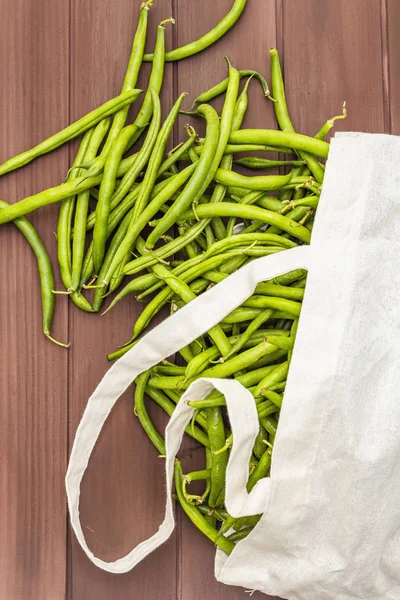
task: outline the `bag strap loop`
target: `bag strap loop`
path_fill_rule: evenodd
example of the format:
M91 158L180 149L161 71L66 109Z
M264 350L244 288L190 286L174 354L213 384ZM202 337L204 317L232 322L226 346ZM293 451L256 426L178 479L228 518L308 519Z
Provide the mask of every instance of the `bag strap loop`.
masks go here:
M83 550L93 563L104 570L114 573L126 573L168 539L174 529L174 520L171 490L173 475L173 459L180 445L184 429L191 417L193 409L186 404L182 398L167 428L166 441L171 446L168 456L166 472L167 482L167 496L165 518L158 531L147 540L142 542L127 555L112 562L106 562L96 557L87 545L80 522L79 503L81 483L94 447L107 418L118 399L139 374L147 370L193 341L224 319L230 312L241 305L252 293L259 282L273 278L297 268L309 268L311 246L301 246L255 260L224 280L172 315L146 335L108 370L89 400L76 433L66 476L66 489L72 527ZM192 400L194 392L199 398L204 397L215 387L225 394L236 439L228 465L226 485L228 509L234 517L262 512L268 490L268 480L261 480L248 495L246 489L247 475L242 468L237 474L237 466L251 449L257 430L254 434L256 410L250 394L237 382L226 380L203 380L195 381L185 395L190 391ZM244 408L246 412L246 432L241 421ZM242 438L243 448L237 441Z

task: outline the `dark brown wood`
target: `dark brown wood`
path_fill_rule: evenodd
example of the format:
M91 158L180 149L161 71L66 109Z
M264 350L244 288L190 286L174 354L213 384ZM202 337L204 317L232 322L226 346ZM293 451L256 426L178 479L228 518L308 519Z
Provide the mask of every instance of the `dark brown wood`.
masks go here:
M381 35L381 0L355 0L350 3L343 0L317 2L313 0L299 0L296 4L296 10L292 10L291 3L283 0L281 4L283 8L282 31L285 82L289 108L295 128L308 135L314 135L328 118L341 113L343 101L347 102L348 116L346 120L337 121L333 131L360 131L381 132L385 130L383 103L383 65Z
M387 115L391 134L400 134L400 78L398 74L398 68L400 57L400 39L399 35L400 21L400 4L394 0L388 0L382 3L383 28L382 28L383 34L387 36L387 46L383 45L383 53L385 69L385 74L387 78L385 87L387 91Z
M164 464L148 441L138 422L132 415L132 390L129 390L117 405L106 425L95 450L83 483L81 509L83 528L91 549L103 559L111 561L127 553L138 543L156 531L163 517L164 506L163 489ZM82 111L119 93L130 52L140 5L129 0L102 1L100 13L98 0L83 3L77 0L72 2L71 25L71 63L74 67L71 73L71 110L73 119ZM127 340L142 306L131 297L115 311L91 317L78 310L71 309L70 331L72 343L69 374L70 396L70 445L89 396L109 367L105 355ZM71 576L69 597L74 600L132 599L133 590L137 591L138 597L156 598L162 581L163 597L167 600L175 599L176 592L176 555L175 536L162 548L128 574L116 577L98 569L85 557L73 535L71 541ZM172 10L169 2L155 4L149 15L149 48L153 48L157 23L171 16ZM163 93L163 105L165 110L172 105L172 66L166 69ZM146 66L139 83L145 89L150 67ZM171 27L166 27L166 34L169 47L171 38ZM142 104L140 99L135 110Z
M67 456L67 351L50 343L41 332L41 309L39 280L35 258L27 242L12 225L5 225L0 232L1 309L0 314L0 398L1 408L0 431L0 597L15 600L30 598L60 600L64 598L66 565L66 509L64 479ZM0 73L0 87L1 161L35 144L67 124L69 120L68 107L69 32L68 5L61 0L45 0L37 4L19 0L2 2L0 25L0 54L2 58ZM50 156L0 180L0 197L11 202L62 181L68 168L68 149L63 148ZM31 217L56 265L56 248L54 234L58 212L57 207L50 207ZM58 297L53 335L65 341L67 337L67 299Z
M9 600L94 600L142 598L149 600L199 600L206 596L220 600L245 598L243 590L216 583L213 574L214 548L178 509L178 529L169 542L127 575L112 576L94 567L80 549L66 524L65 469L74 434L89 396L109 366L104 356L127 338L141 307L131 297L105 316L82 314L63 297L58 297L54 331L57 338L71 340L72 346L68 352L50 344L41 333L41 312L37 269L30 248L11 224L0 229L2 309L0 313L1 352L0 489L0 597ZM238 68L254 68L269 76L268 48L277 46L282 56L289 108L296 129L312 136L327 119L340 112L343 100L347 101L349 119L338 122L334 130L400 131L400 79L398 75L400 9L397 0L296 0L248 0L248 8L232 32L203 54L167 67L162 99L164 115L179 92L188 91L187 106L202 91L226 76L225 54ZM0 27L0 87L1 161L44 138L119 92L136 24L140 2L128 0L42 0L36 4L25 0L3 0ZM132 414L132 390L115 407L97 445L83 483L81 509L83 528L91 549L105 560L115 560L156 530L164 513L164 466ZM157 23L173 14L177 21L174 28L167 26L167 45L182 44L202 35L228 11L233 0L198 2L191 0L167 0L156 2L150 13L149 50L153 44ZM0 179L0 197L10 202L63 180L75 148L63 148L18 172ZM255 80L250 87L250 104L245 126L276 127L273 109ZM58 209L55 205L32 216L53 261L58 280L55 237ZM181 450L186 470L203 464L202 453L190 439ZM174 133L175 141L182 138L187 117L181 117ZM163 416L151 407L160 430L166 425ZM145 88L150 66L145 66L140 83ZM268 598L256 592L252 598Z

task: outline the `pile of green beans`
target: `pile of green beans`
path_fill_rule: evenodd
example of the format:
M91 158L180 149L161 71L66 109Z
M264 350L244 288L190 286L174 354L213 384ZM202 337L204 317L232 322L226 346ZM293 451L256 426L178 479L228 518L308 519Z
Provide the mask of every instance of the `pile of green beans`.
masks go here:
M263 75L250 69L238 71L227 59L227 77L197 97L189 111L181 111L187 94L181 94L167 115L163 115L160 99L165 63L186 58L209 47L234 25L246 7L247 0L235 0L231 10L218 25L199 40L166 53L164 28L174 20L169 18L159 24L153 54L144 54L149 14L153 0L141 4L138 25L120 95L96 109L38 145L0 165L0 176L20 167L81 135L78 151L64 182L12 204L0 200L0 224L13 222L31 246L37 259L41 286L44 334L53 342L68 347L52 338L51 329L56 293L68 295L77 307L87 312L100 312L107 297L118 289L106 311L130 294L147 301L126 343L107 357L112 360L121 356L131 348L166 306L173 312L254 259L309 243L315 214L318 205L329 146L325 138L336 119L346 117L346 113L328 120L313 138L296 132L289 115L278 52L271 49L271 93ZM165 361L137 377L135 389L135 414L160 455L165 455L164 438L152 422L146 408L146 395L170 416L184 391L199 377L227 377L239 380L254 396L261 426L249 467L248 490L269 473L271 458L304 292L306 272L298 270L258 285L254 294L217 325L179 353L177 364ZM182 465L178 460L175 471L176 495L185 513L211 541L228 553L258 523L258 517L233 520L224 506L225 472L232 441L223 395L214 392L204 400L191 403L198 410L186 433L204 448L204 470L184 474ZM52 265L40 238L25 215L50 204L60 204L57 232L58 262L64 289L55 290ZM248 106L249 83L257 87L275 111L279 130L242 129ZM205 124L205 136L200 138L192 125L186 125L184 140L168 151L180 111ZM135 88L143 61L153 62L146 93ZM127 124L130 105L143 97L132 123ZM218 96L225 97L220 115L210 103ZM192 482L204 481L202 493L189 488Z

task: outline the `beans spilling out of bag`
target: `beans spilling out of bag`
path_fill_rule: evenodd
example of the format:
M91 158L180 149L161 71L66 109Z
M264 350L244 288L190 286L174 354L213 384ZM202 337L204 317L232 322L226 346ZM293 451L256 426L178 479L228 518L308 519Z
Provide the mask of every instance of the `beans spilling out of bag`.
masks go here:
M149 0L141 6L138 26L121 94L45 141L0 165L0 175L10 172L82 134L79 148L64 183L10 205L1 200L0 224L12 221L27 239L36 255L41 282L44 334L58 344L51 335L55 293L52 266L42 242L25 215L48 204L60 203L57 239L59 268L65 289L57 291L68 295L77 306L88 313L101 311L106 297L122 287L107 309L132 292L140 300L149 300L135 323L130 341L109 356L110 360L121 356L133 346L163 307L169 306L175 311L252 260L309 243L324 176L323 159L328 156L329 144L324 140L336 119L345 117L346 112L327 121L313 138L295 132L289 116L277 50L271 50L271 93L263 75L251 70L238 70L227 61L227 78L199 96L187 113L205 123L205 135L201 139L192 126L186 126L182 142L167 152L172 132L186 96L181 94L167 115L162 115L160 99L165 62L193 55L217 40L236 22L245 7L247 0L236 0L227 17L202 39L166 54L164 44L164 28L173 19L164 20L159 26L153 55L144 55L148 15L153 0ZM253 295L223 321L180 352L180 365L165 361L137 378L135 394L135 414L160 454L165 454L164 440L151 421L144 403L146 394L170 416L185 389L198 377L229 377L240 381L254 396L261 426L249 467L248 490L269 473L272 452L306 281L306 272L298 270L258 285ZM224 479L232 438L224 412L225 398L215 391L204 400L191 403L198 410L186 432L205 448L204 470L183 475L180 461L175 464L176 495L186 514L212 541L227 552L250 532L259 518L231 519L224 507ZM275 108L279 130L241 129L248 105L248 88L252 78L260 84L260 91ZM135 89L142 61L153 61L146 93ZM225 96L221 115L208 103L221 94ZM127 124L129 107L140 99L141 103L132 124ZM190 493L193 481L204 481L202 494ZM85 293L94 288L91 302Z

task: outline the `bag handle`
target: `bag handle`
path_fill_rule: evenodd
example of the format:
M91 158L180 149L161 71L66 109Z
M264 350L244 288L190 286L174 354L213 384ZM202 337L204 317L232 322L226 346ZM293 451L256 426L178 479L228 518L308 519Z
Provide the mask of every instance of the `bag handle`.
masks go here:
M123 573L129 571L145 557L168 539L174 528L173 505L171 496L173 457L179 447L185 426L189 422L192 411L181 409L175 412L167 428L168 440L171 445L170 465L166 468L167 486L167 497L165 517L158 531L147 540L142 542L124 557L112 562L106 562L96 557L88 547L81 527L79 511L80 486L92 452L105 422L115 403L137 376L195 340L222 320L250 296L259 282L276 277L297 268L309 269L311 246L301 246L257 259L239 270L172 315L146 335L108 370L89 400L76 433L66 476L66 490L72 527L83 550L93 563L104 570L114 573ZM237 443L232 450L227 472L227 505L233 515L252 514L259 513L261 492L265 492L265 483L261 480L249 495L246 490L247 473L242 472L236 482L231 475L255 436L251 428L255 412L248 417L250 433L243 432L246 439L244 450ZM244 388L239 391L238 382L217 380L194 381L194 392L201 397L208 395L213 385L225 393L228 406L235 406L229 413L235 428L235 435L239 435L241 428L236 426L236 405L255 407L248 399L249 392ZM176 434L175 427L182 430L182 435ZM176 438L171 442L171 429ZM185 395L190 391L193 400L192 386Z

